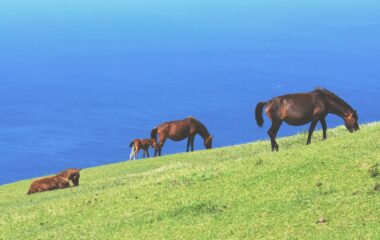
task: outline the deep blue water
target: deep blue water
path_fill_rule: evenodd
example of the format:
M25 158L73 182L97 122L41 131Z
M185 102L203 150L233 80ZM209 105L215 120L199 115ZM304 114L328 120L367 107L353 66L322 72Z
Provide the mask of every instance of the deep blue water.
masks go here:
M129 157L129 143L133 138L148 137L151 129L161 122L195 116L205 124L213 135L215 148L267 138L268 119L262 129L257 127L253 117L253 108L258 101L267 100L274 96L292 92L310 91L316 86L323 86L335 92L357 109L361 122L380 120L378 100L380 88L380 1L225 1L221 0L193 1L65 1L5 0L0 3L0 184L53 173L68 167L87 167L122 161ZM178 143L167 142L163 154L185 151L186 141ZM280 136L291 135L305 130L309 127L289 127L284 125L279 132ZM326 120L329 127L343 124L341 119L331 116ZM196 140L196 149L203 149L199 136Z

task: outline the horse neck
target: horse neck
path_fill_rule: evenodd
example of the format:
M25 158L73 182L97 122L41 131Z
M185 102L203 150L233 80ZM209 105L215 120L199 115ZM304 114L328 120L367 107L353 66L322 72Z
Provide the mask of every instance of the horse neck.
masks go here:
M199 135L204 139L202 140L205 140L210 137L210 135L206 127L202 124L197 122L198 127L199 131Z
M330 112L341 117L345 117L346 116L353 111L351 107L347 104L342 103L333 99L330 96L328 102L328 103L330 111L328 112Z

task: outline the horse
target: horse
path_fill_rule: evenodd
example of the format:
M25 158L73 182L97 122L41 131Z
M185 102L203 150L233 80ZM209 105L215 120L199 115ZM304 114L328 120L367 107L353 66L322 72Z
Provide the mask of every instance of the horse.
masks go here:
M317 88L311 92L305 93L291 94L275 97L267 102L260 102L256 105L255 114L256 121L259 127L263 126L264 121L262 115L264 105L266 114L273 124L267 132L271 141L272 151L278 151L279 149L278 145L275 139L278 131L282 123L285 122L290 125L297 126L304 125L311 122L308 133L307 145L311 143L311 138L314 130L317 123L320 122L323 130L323 141L327 138L326 132L327 130L327 126L325 118L327 114L331 113L343 118L347 129L351 133L359 130L358 117L357 111L352 108L349 104L332 92L324 88Z
M129 147L132 148L130 155L130 161L133 157L135 161L136 159L136 157L140 149L144 150L143 151L143 158L147 157L146 156L150 157L149 152L149 147L152 146L153 148L153 141L150 139L135 139L130 143Z
M71 168L61 172L54 176L38 179L33 182L32 183L27 194L31 194L40 192L53 190L58 189L62 189L70 187L70 182L71 180L74 186L79 186L80 170L82 169Z
M179 141L183 140L187 138L187 151L188 153L190 148L194 152L194 140L196 135L198 134L202 137L204 141L204 145L206 149L212 149L212 144L213 136L211 136L204 124L199 121L193 117L187 117L186 119L173 121L163 123L151 130L151 138L155 147L155 152L154 156L161 156L162 147L167 139L168 138L174 141ZM157 134L159 137L159 143L157 143Z

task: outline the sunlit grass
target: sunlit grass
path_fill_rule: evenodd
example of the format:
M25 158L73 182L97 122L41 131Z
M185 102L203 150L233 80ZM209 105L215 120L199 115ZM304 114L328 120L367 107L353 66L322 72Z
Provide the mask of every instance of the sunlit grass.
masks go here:
M351 134L342 127L328 131L328 141L322 141L321 132L316 132L311 145L305 146L306 136L302 134L279 140L280 151L272 154L268 140L242 145L186 154L180 154L103 166L82 170L80 187L29 195L25 195L32 180L0 186L0 239L280 239L380 239L380 192L374 189L380 181L373 168L380 163L380 123L364 125L361 131Z

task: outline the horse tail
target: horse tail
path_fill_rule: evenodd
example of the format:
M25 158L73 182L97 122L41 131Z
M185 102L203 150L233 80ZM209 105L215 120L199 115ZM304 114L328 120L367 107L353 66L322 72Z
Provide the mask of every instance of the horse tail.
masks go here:
M129 146L131 148L134 144L135 141L132 141Z
M259 127L263 126L264 120L262 116L263 109L264 107L267 103L268 102L259 102L256 106L255 112L255 116L257 124Z
M158 128L156 127L152 129L151 132L151 139L156 142L157 142L157 138Z

